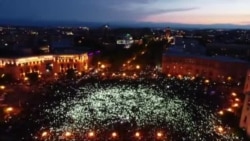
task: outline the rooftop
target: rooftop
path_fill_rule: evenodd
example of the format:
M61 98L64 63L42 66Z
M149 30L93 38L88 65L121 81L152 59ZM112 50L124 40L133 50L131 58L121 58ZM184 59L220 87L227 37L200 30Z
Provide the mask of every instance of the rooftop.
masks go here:
M177 48L171 47L162 55L171 56L176 56L186 58L194 58L207 59L219 61L228 62L246 63L250 63L249 62L242 60L230 57L224 56L207 56L203 54L193 54L189 52L184 52L186 51Z
M0 56L1 59L13 59L22 58L29 57L33 57L38 56L36 57L44 56L59 55L74 55L88 53L90 54L91 53L96 51L92 51L85 49L87 50L83 49L79 50L75 49L71 49L73 48L66 50L59 49L61 50L56 50L56 51L52 53L40 54L27 54L15 52L15 51L7 53L1 53Z

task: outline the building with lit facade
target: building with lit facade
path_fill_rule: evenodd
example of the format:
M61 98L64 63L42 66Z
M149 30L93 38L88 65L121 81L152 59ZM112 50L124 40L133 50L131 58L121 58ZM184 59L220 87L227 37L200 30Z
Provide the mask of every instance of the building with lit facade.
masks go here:
M243 105L241 117L240 122L240 127L246 129L247 134L250 138L250 68L247 73L247 76L246 77L244 90L243 92L245 96L245 99Z
M244 82L247 71L249 67L249 63L241 60L228 57L221 56L217 56L211 57L200 54L191 54L190 52L186 52L179 48L171 47L163 54L162 61L162 72L168 75L172 75L193 76L198 77L198 76L217 81L227 81Z
M116 44L119 45L121 45L125 48L130 48L131 46L134 42L133 37L129 34L125 34L127 35L122 36L118 39L116 40Z
M88 53L75 53L73 54L56 54L33 56L5 58L0 58L0 75L2 76L6 74L7 74L11 75L14 79L19 80L27 79L27 75L33 73L37 73L40 77L45 76L56 75L61 73L65 73L67 70L71 69L76 70L80 72L84 72L88 69L88 65L91 57L89 57Z
M168 27L165 32L165 37L168 43L170 43L172 45L176 44L175 43L175 38L172 34L171 29Z

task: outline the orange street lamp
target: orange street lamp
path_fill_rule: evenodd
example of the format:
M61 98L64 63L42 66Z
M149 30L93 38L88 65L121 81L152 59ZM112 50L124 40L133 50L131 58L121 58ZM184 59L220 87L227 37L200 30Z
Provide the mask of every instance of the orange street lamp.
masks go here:
M232 108L228 108L227 111L229 112L233 112Z
M182 76L182 75L179 74L178 77L180 79L184 78Z
M238 102L241 100L239 98L235 98L235 101Z
M239 107L239 104L238 103L234 103L233 106L234 107Z
M232 93L231 95L235 97L237 96L237 93L233 92Z
M6 86L2 85L1 84L0 89L4 90L6 88L4 87Z
M65 133L65 137L69 137L72 136L72 133L68 131Z
M92 131L91 130L88 134L89 139L90 138L93 138L95 135L96 134Z
M103 63L101 66L102 70L103 69L106 67Z
M140 65L136 65L136 69L140 69Z
M48 136L50 134L46 131L44 131L43 133L42 131L41 137L44 138Z
M207 79L203 82L207 83L211 82Z
M224 115L224 113L222 110L220 111L219 112L220 115Z
M111 136L113 137L111 138L115 138L119 135L115 132L112 132Z
M140 133L141 132L136 132L135 135L136 138L139 138L141 136Z
M5 110L6 113L9 113L14 111L14 108L12 107L7 107Z
M158 137L156 138L162 138L163 137L163 133L161 132L157 132L156 136Z
M224 132L224 128L221 126L217 127L218 134L219 133L223 133Z

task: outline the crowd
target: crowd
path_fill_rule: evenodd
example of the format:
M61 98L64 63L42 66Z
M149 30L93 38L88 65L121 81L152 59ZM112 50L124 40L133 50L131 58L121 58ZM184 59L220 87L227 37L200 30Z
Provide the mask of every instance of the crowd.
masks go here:
M43 140L40 135L45 131L50 133L49 140L61 138L66 139L63 133L70 132L75 140L83 140L89 137L85 136L90 130L96 133L96 140L108 139L108 134L114 131L120 134L119 140L133 140L133 132L140 131L145 135L139 139L146 140L152 140L154 132L160 130L165 133L165 139L172 140L244 140L233 128L222 122L220 115L218 113L227 102L222 92L217 89L215 83L209 82L208 84L203 78L179 77L170 76L166 77L160 74L148 73L140 73L137 78L120 76L112 77L105 77L101 75L90 76L81 78L80 81L73 80L63 81L59 81L51 85L45 87L46 91L43 91L42 96L29 103L25 109L29 109L25 117L26 123L33 123L28 127L33 134L29 136L33 139Z

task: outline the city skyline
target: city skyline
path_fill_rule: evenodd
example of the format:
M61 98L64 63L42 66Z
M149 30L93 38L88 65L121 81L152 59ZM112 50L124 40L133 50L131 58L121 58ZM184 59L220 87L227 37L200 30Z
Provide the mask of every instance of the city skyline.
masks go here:
M242 0L233 1L231 0L212 0L208 1L194 0L190 2L183 0L172 0L168 1L160 0L130 0L124 1L110 0L102 1L94 0L90 1L78 0L73 1L59 0L48 1L50 0L36 1L26 0L22 1L14 0L9 1L5 0L0 0L0 19L7 20L23 20L28 22L39 21L46 21L53 22L57 21L78 22L141 22L164 23L200 24L229 24L246 25L250 24L250 16L248 8L250 1Z

